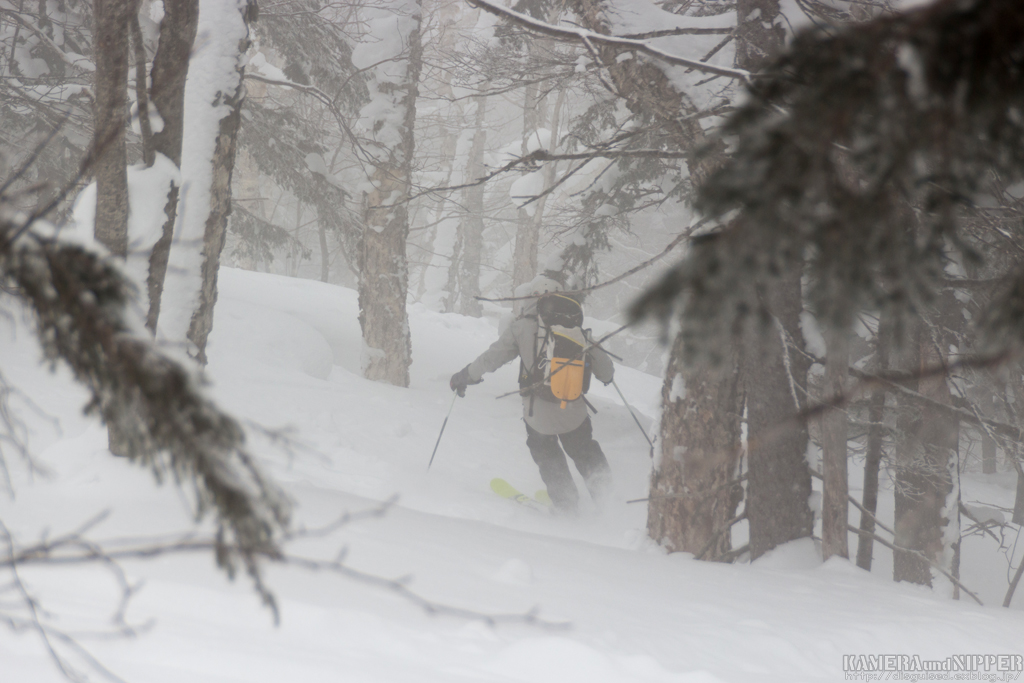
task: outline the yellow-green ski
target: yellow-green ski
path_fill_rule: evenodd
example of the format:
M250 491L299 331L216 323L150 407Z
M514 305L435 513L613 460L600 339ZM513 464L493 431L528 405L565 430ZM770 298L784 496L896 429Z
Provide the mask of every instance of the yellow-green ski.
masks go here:
M491 479L490 485L492 490L500 496L536 510L547 512L551 511L551 503L546 490L537 491L535 499L519 491L505 480L500 478Z

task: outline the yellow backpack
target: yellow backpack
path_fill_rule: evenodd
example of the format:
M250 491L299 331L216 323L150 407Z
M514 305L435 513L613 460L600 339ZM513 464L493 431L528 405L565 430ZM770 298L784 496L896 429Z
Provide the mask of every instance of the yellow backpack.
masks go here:
M591 371L587 351L589 344L586 332L582 329L583 315L582 305L571 297L556 293L550 293L541 297L537 304L539 346L536 350L533 369L527 371L524 363L521 367L520 384L521 389L531 388L532 395L545 400L558 402L563 410L569 402L578 399L589 390Z

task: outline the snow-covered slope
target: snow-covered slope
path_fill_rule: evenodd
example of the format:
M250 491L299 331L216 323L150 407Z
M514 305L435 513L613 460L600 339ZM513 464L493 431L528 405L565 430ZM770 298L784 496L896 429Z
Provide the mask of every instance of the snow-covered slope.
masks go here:
M645 505L624 501L645 496L650 465L646 444L612 389L597 385L589 396L599 410L594 427L616 475L616 501L601 511L588 506L578 520L550 519L494 496L487 484L496 475L531 493L542 485L527 451L518 398L495 399L515 387L516 365L507 366L456 402L431 471L426 465L451 399L447 379L496 338L499 310L480 320L411 308L414 360L411 389L401 389L366 381L359 376L360 341L355 292L314 282L224 268L210 355L211 390L224 407L250 424L253 450L296 502L296 527L319 527L347 511L367 510L396 494L399 502L382 517L357 520L327 536L297 542L289 550L304 557L330 559L345 546L347 566L386 578L409 577L408 588L433 602L486 614L523 614L533 609L548 626L511 622L493 626L466 616L433 616L395 592L331 573L286 566L268 566L267 578L281 605L282 623L276 628L244 579L229 583L207 555L179 555L126 563L130 582L145 581L126 614L130 623L152 625L135 639L81 639L115 674L132 683L439 682L477 681L546 683L768 681L843 681L842 655L892 653L939 659L952 654L1024 654L1024 612L950 601L943 590L893 584L884 573L868 574L841 560L822 563L811 541L794 543L752 565L717 565L663 553L644 538ZM0 348L5 376L60 422L60 431L16 397L14 403L33 431L32 445L50 475L30 475L17 457L6 453L16 496L0 496L0 518L21 543L64 532L106 509L111 514L90 533L95 538L174 533L192 528L188 498L172 485L155 486L149 474L105 453L105 430L79 415L85 397L61 371L53 375L40 368L33 340L17 316L0 319ZM117 607L118 584L100 568L26 568L22 578L75 633L103 626L103 614ZM0 628L0 683L61 681L37 634ZM616 378L649 429L657 412L660 379L621 367ZM965 562L967 584L989 571Z

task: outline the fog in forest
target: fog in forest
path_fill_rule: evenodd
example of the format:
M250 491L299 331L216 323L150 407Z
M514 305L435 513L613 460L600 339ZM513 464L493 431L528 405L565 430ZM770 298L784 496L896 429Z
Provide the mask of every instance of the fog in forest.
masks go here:
M1018 680L1024 670L1024 355L1024 4L1005 0L0 0L0 682L510 681L680 683L873 680Z

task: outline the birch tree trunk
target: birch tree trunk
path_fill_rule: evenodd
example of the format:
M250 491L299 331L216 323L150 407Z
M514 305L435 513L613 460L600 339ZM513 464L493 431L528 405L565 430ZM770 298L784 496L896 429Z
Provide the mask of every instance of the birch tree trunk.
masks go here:
M409 50L400 61L405 65L399 74L375 73L378 91L373 97L391 96L401 117L393 121L371 122L370 129L376 131L378 143L374 153L375 170L370 180L373 189L364 194L359 290L359 317L363 339L363 371L366 378L405 387L409 385L409 368L411 364L411 344L406 307L408 288L408 264L406 246L409 230L407 199L409 195L414 149L414 132L419 75L422 59L420 36L421 7L419 2L398 1L383 9L389 14L377 20L395 23L404 39L401 46Z
M255 0L237 0L245 29L245 37L238 40L237 46L238 56L235 67L237 81L234 89L223 92L211 105L226 110L226 114L220 119L212 161L212 182L210 186L209 214L205 224L202 243L201 284L198 300L189 325L188 338L194 346L197 360L202 365L207 364L206 343L213 326L214 307L217 299L217 281L220 259L226 237L228 217L231 209L231 181L236 152L236 144L241 118L241 108L245 95L243 58L249 46L248 25L256 10Z
M128 109L129 35L130 18L137 8L136 0L94 0L96 84L94 110L94 131L92 151L95 160L93 169L97 186L95 225L95 236L113 255L126 258L128 242L128 199L126 134Z
M159 323L161 336L173 342L187 342L187 354L201 364L206 364L206 343L213 326L213 311L217 296L217 276L231 202L231 180L235 159L236 142L245 90L243 82L244 56L249 44L248 23L255 17L256 7L254 0L200 0L197 33L204 47L193 56L192 71L204 74L202 79L189 79L185 90L184 125L190 132L188 145L182 148L182 169L183 187L176 210L180 217L170 249ZM167 293L174 291L174 301L169 303Z
M150 99L163 121L163 129L153 134L152 143L155 152L163 154L180 169L182 160L182 146L184 123L185 86L192 48L196 35L199 12L199 0L164 0L164 16L161 22L157 51L152 65ZM151 331L156 332L179 198L179 184L172 184L165 207L166 218L161 236L151 251L148 280L149 305L146 324Z

